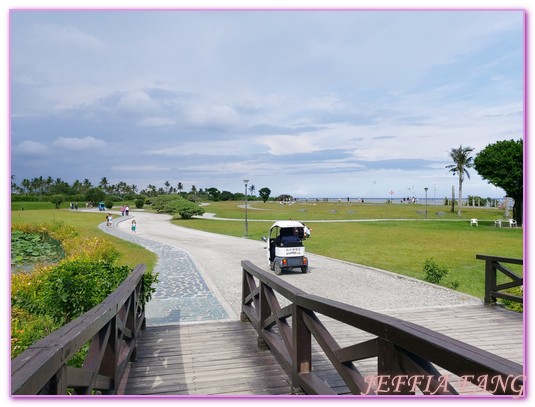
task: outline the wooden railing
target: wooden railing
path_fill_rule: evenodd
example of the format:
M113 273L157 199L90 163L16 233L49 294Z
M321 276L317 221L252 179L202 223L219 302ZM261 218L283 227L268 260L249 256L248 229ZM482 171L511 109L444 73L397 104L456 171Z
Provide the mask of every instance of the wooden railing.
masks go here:
M524 383L523 366L426 328L388 316L305 293L248 261L242 261L243 274L242 293L242 320L251 322L259 336L259 340L266 344L291 379L293 389L309 394L333 395L338 393L313 367L312 352L319 345L319 352L324 355L352 394L386 394L390 395L423 394L441 395L460 394L469 386L476 386L492 394L522 396ZM337 320L356 332L372 334L372 338L342 348L319 317ZM373 375L366 375L357 368L357 361L375 361ZM277 295L285 302L290 303L282 308Z
M136 351L136 342L141 330L145 328L145 311L142 295L145 265L138 265L122 284L103 302L86 313L34 344L11 362L11 395L66 395L116 394L129 361L135 359ZM82 368L77 368L67 365L68 360L88 342L89 349Z
M497 298L500 298L516 302L523 303L523 296L518 296L505 292L505 290L516 287L523 287L523 277L517 274L503 265L503 263L523 265L523 260L521 259L500 257L485 255L476 255L476 259L485 260L485 287L484 302L487 304L496 304ZM509 282L501 284L497 283L497 278L498 271L511 279Z

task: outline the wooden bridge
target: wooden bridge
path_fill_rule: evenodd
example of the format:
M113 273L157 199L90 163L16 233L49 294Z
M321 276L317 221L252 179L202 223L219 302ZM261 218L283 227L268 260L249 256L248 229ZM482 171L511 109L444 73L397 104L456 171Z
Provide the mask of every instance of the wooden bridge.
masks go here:
M66 394L205 395L362 394L392 395L405 394L428 394L432 395L475 394L522 396L524 385L524 348L523 315L488 305L401 310L385 315L304 293L271 274L244 260L242 294L242 320L145 328L144 305L141 301L143 266L136 268L129 278L102 304L37 343L12 361L11 392L14 396L40 394ZM502 291L523 284L523 280L504 266L506 262L520 264L521 260L480 256L486 263L488 283L484 301L489 304L501 297L522 301ZM69 367L66 362L87 342L90 346L83 367ZM498 284L497 272L507 275L512 282Z

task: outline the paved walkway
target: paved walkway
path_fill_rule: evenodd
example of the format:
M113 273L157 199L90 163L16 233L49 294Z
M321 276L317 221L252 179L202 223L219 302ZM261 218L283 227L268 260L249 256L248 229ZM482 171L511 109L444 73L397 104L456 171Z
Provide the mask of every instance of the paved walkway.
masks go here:
M114 219L113 226L109 227L104 222L98 226L103 231L114 236L137 244L157 254L159 259L153 272L158 273L158 284L151 300L147 303L146 308L147 326L174 324L184 322L219 320L229 319L229 315L211 290L188 254L182 250L174 247L141 237L136 234L127 234L123 227L117 228L119 224L124 223L129 227L134 216L130 215Z
M241 289L242 279L241 260L246 259L267 270L266 244L262 241L226 236L180 227L170 223L171 216L131 211L131 216L116 218L112 228L101 223L100 228L106 232L140 245L158 254L158 261L155 270L159 275L159 282L152 300L147 305L147 325L165 325L196 321L238 319L241 308ZM418 280L377 269L337 260L309 253L310 273L286 273L281 276L287 282L306 292L352 305L381 312L392 310L405 310L447 306L458 306L483 303L480 299ZM133 217L137 223L137 234L133 236L130 230L130 221Z

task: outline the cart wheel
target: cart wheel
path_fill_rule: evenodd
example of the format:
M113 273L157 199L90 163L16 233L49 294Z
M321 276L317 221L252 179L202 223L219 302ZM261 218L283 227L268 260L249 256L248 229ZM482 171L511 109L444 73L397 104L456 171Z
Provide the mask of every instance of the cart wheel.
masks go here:
M303 273L307 273L308 271L308 266L302 266L301 268L301 272Z
M282 271L280 265L276 262L275 261L274 268L275 274L280 275L281 275Z

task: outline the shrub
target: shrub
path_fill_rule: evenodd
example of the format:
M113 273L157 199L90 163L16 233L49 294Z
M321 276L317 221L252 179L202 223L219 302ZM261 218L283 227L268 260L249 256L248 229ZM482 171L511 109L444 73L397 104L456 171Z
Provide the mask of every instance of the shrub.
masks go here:
M141 209L143 208L144 204L145 203L143 199L136 199L134 202L134 203L136 207L136 208Z
M177 210L182 219L189 219L193 216L199 216L204 214L205 210L199 206L193 203L188 201L184 201L178 205L178 209Z
M27 312L39 315L44 315L46 312L46 308L40 295L42 287L52 267L48 266L37 265L30 273L20 273L12 274L11 279L11 306L18 308L23 309Z
M46 315L36 315L17 307L11 307L11 358L14 358L24 351L25 349L38 340L50 334L60 327L52 318Z
M425 261L423 270L425 275L424 279L430 283L439 284L441 281L449 272L448 268L444 266L440 266L431 258L429 258Z
M127 266L113 266L108 263L83 260L66 261L56 267L48 273L46 281L42 284L41 295L48 314L58 323L65 324L102 302L108 295L112 293L132 270Z
M114 263L119 257L119 253L110 241L97 237L77 237L63 241L63 245L67 258L71 260L74 259L80 259L98 261L109 263Z
M457 290L459 288L460 284L461 283L457 280L456 280L449 282L449 287L454 290Z
M115 202L119 202L124 200L124 198L117 195L110 194L108 195L107 195L105 200L108 201Z
M65 199L63 195L54 195L50 197L50 202L54 204L55 205L55 209L59 209L61 205L64 201Z
M112 209L113 205L113 202L108 200L106 201L105 202L105 207L108 209Z
M507 309L513 310L513 311L522 313L523 311L523 303L519 303L515 301L511 301L506 299L502 299L502 301L504 305ZM523 297L523 287L515 287L507 291L509 292L509 293L513 295Z
M12 357L17 356L33 343L100 303L122 283L131 270L128 266L113 266L119 255L111 242L98 237L80 237L74 228L55 221L49 224L13 224L11 229L31 233L47 233L61 243L67 257L61 263L54 265L37 264L30 272L13 273L11 277L11 307L12 311L11 350ZM156 289L152 286L157 282L157 274L147 273L143 277L144 286L141 295L147 303ZM83 357L83 351L77 360Z
M204 209L199 206L198 205L179 196L163 195L165 196L158 196L153 198L152 202L152 206L157 212L162 213L167 213L173 215L178 213L183 219L188 219L195 215L201 215L205 213Z

